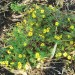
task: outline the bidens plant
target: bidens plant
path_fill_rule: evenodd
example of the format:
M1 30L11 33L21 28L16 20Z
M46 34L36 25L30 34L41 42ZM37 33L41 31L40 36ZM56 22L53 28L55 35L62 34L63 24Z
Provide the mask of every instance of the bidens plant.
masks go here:
M1 59L0 62L1 65L6 65L12 68L21 69L26 69L26 71L29 67L31 70L31 66L29 65L36 66L37 63L44 63L45 59L45 58L53 56L51 55L53 52L53 48L56 43L57 43L57 49L56 47L55 52L54 54L56 58L60 58L63 57L70 60L72 59L70 58L74 59L74 55L70 54L70 52L74 51L75 45L74 38L75 28L74 27L75 23L74 25L75 20L69 18L67 17L71 17L67 15L63 15L59 10L54 7L50 5L49 6L43 5L44 6L38 5L33 4L31 8L28 10L27 11L27 15L28 16L24 17L23 21L17 23L9 33L8 31L7 35L10 37L8 38L7 39L7 40L5 48L2 48L1 52L0 53L1 54L0 59Z

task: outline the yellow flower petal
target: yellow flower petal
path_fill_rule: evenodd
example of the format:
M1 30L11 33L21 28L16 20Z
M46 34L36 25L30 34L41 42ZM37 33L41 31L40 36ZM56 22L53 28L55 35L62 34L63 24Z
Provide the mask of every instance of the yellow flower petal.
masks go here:
M69 54L69 56L67 56L67 59L70 60L72 58Z
M40 58L40 55L37 51L35 54L35 58Z
M70 29L74 29L74 26L72 25L71 24Z
M42 8L41 13L44 13L44 10Z
M36 18L36 16L33 12L32 14L32 17L35 18Z
M68 53L67 55L67 52L64 52L63 55L65 57L67 57Z
M55 22L55 26L58 26L59 24L59 22Z
M18 57L21 58L22 58L22 54L19 54Z
M27 46L27 43L25 41L23 45L26 46Z
M41 43L40 46L42 46L42 47L46 45L43 43Z
M17 68L20 69L22 68L22 63L20 62L18 62L18 64Z
M11 49L13 49L13 46L8 47Z
M24 18L23 22L26 24L26 20Z
M43 33L46 33L48 31L45 29L44 28Z
M31 30L29 33L28 31L28 36L32 36L33 34L33 32Z

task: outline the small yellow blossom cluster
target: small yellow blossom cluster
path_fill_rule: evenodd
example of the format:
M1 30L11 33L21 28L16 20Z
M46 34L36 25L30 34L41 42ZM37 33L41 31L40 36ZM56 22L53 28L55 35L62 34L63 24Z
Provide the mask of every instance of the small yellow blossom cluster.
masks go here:
M32 13L32 18L36 18L36 14L34 13Z
M16 26L19 26L21 24L18 22L17 21Z
M22 63L20 62L18 62L18 66L17 67L18 69L22 69Z
M61 57L62 55L62 53L60 52L58 52L55 57Z
M62 37L62 35L56 35L53 37L57 40L60 40Z
M33 35L33 31L29 31L28 34L28 36L32 36Z
M10 54L11 54L11 51L10 50L6 50L7 53Z
M74 29L74 25L71 25L70 28L71 29L73 30Z
M21 58L23 57L22 54L19 54L18 57Z
M44 13L44 10L42 8L41 13Z
M41 43L40 45L41 47L45 46L45 43Z
M27 46L27 43L25 42L23 43L24 47Z
M9 47L11 50L14 49L13 46L9 46Z
M41 59L41 57L38 51L37 53L36 51L35 56L35 57L39 63L36 65L36 68L40 68L42 64L43 62L44 64L44 59Z
M44 35L40 34L38 35L44 39L46 37Z
M49 8L54 11L56 9L51 5L49 5Z
M10 47L8 48L10 49L5 51L9 54L11 54L11 51L9 51L14 49L12 45L11 45L7 47Z
M35 54L35 58L39 61L41 58L40 54L38 53L40 52L36 52Z
M9 65L8 61L0 61L0 65L8 66Z
M34 10L34 8L31 8L28 12L29 14L33 12Z
M28 23L27 22L26 19L23 20L24 24Z
M67 19L70 23L70 18L68 18Z
M71 38L71 35L67 35L68 39Z
M58 58L58 57L62 57L63 54L63 57L67 58L69 60L73 59L72 58L70 55L69 56L67 52L61 53L62 52L58 52L55 57Z
M49 27L45 29L43 29L43 33L46 33L50 31L50 27Z
M59 24L59 22L55 22L55 26L58 26Z
M67 52L64 52L63 55L65 58L66 56L68 60L71 60L72 57L70 55L69 56Z

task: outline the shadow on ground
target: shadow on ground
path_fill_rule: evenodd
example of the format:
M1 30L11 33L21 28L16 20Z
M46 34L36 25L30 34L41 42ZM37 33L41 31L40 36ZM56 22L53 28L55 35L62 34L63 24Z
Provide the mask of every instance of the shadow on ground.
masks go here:
M14 73L12 73L6 69L0 66L0 75L14 75Z

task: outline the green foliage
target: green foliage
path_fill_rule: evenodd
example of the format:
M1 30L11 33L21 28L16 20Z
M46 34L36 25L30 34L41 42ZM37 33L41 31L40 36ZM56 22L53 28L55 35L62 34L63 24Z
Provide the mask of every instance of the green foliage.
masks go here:
M2 62L7 61L9 62L8 65L9 66L13 68L23 69L27 69L27 64L30 65L30 64L34 66L38 65L36 64L39 63L43 63L44 61L47 57L51 57L53 55L55 54L55 57L58 58L65 58L71 60L71 59L74 60L74 56L73 54L69 54L73 51L74 51L75 45L75 39L74 41L75 35L74 37L75 31L75 20L70 17L72 16L66 15L65 15L57 9L56 8L51 6L52 5L48 6L44 5L45 6L37 5L33 4L31 8L30 9L26 11L28 13L26 17L24 17L24 20L20 22L17 23L16 26L14 26L12 30L9 32L7 34L9 38L7 40L5 48L2 49L0 53L1 55L0 60L1 58L1 63L2 65ZM57 42L57 47L58 48L54 49L55 50L57 51L55 52L53 50L54 47L54 46ZM6 64L7 63L3 63L4 64ZM52 53L54 52L54 53L54 54ZM11 64L12 63L14 64Z
M25 7L24 5L19 4L15 2L16 3L11 3L10 7L13 12L18 12L19 13L23 11Z

